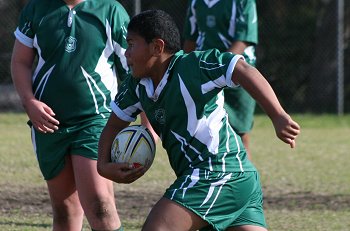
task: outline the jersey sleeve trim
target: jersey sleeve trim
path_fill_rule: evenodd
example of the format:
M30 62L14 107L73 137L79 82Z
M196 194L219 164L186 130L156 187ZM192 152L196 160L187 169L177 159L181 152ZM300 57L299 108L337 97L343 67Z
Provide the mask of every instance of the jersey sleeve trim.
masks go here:
M32 39L24 34L23 34L19 29L18 27L14 33L15 36L17 40L21 42L23 44L28 47L33 48L33 39Z
M251 43L255 45L258 44L258 19L256 5L255 0L248 0L241 10L237 10L236 20L237 18L238 20L236 23L235 33L234 38L236 40L243 41ZM245 20L240 20L242 18Z
M232 88L239 87L239 85L235 84L232 80L232 75L234 71L235 66L239 59L243 59L244 61L244 57L241 55L235 55L230 62L228 67L226 71L226 82L227 86L228 86Z
M131 117L124 112L124 111L120 109L114 101L112 101L110 106L113 111L120 119L128 122L132 122L136 121L136 118Z

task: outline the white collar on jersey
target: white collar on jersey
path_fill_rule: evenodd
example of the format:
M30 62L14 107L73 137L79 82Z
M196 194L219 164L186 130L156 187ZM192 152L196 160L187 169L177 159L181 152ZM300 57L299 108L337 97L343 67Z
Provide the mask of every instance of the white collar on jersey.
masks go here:
M154 91L154 86L151 78L147 77L148 78L143 78L140 80L140 84L144 85L146 89L147 96L155 102L157 101L160 94L164 88L168 80L169 74L169 67L168 70L167 70L162 78L162 79L155 90Z
M176 61L183 53L183 51L180 51L176 53L172 59L164 75L163 75L162 79L155 90L154 89L153 83L151 78L147 77L148 78L143 78L140 80L140 84L144 85L146 89L147 96L154 101L154 102L158 100L158 98L168 81L168 80L171 70L173 67Z

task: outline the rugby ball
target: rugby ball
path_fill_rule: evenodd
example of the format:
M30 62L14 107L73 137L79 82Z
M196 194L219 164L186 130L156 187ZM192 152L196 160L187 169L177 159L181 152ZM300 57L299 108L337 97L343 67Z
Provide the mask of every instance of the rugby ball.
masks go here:
M117 163L127 163L132 164L134 168L138 167L143 166L148 170L152 164L155 156L155 142L151 133L148 128L142 125L132 125L125 128L118 133L115 138L112 144L111 151L111 161Z

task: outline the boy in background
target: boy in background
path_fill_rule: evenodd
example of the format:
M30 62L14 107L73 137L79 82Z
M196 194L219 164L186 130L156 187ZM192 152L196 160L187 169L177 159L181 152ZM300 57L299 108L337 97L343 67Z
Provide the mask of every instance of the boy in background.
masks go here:
M258 20L255 0L219 0L215 1L195 0L191 0L189 3L183 34L185 40L183 48L185 52L190 52L194 50L205 50L215 48L223 52L231 52L235 54L242 54L245 58L246 62L255 67L256 62L255 47L258 42ZM240 135L247 152L249 159L252 160L252 157L249 145L249 134L253 126L255 108L256 104L254 100L245 89L241 88L224 88L225 102L225 108L229 116L229 122L238 135Z

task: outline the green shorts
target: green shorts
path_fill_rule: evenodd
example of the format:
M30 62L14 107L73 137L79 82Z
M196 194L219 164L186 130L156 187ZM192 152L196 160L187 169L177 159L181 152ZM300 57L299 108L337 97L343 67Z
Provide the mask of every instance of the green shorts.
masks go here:
M49 180L58 175L63 168L65 163L65 155L78 155L95 160L97 160L98 152L98 144L100 135L108 119L101 118L85 122L70 128L61 128L53 133L41 133L37 131L32 127L32 141L39 165L41 171L46 181Z
M165 192L164 197L176 202L192 211L208 222L211 225L201 230L214 230L218 231L225 230L229 227L245 225L253 225L266 227L266 224L263 209L263 195L258 172L254 171L250 172L236 172L232 173L214 172L210 172L206 170L193 169L193 172L178 178Z
M224 95L225 99L224 106L227 112L230 125L232 126L236 133L240 134L247 133L252 130L254 119L254 113L256 104L255 100L251 97L247 91L240 87L236 88L228 88L224 89Z

